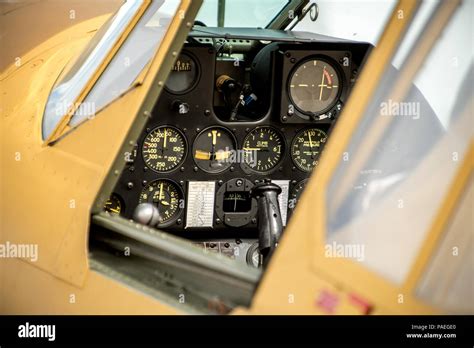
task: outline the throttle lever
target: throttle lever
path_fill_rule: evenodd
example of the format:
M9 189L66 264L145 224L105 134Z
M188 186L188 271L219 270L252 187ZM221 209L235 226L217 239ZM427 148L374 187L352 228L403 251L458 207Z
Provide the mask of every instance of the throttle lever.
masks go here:
M258 207L258 218L259 240L259 250L263 258L263 263L266 264L269 258L269 257L276 247L283 230L283 226L281 214L278 201L278 195L283 191L280 187L267 179L262 183L258 184L251 189L251 196L257 199Z

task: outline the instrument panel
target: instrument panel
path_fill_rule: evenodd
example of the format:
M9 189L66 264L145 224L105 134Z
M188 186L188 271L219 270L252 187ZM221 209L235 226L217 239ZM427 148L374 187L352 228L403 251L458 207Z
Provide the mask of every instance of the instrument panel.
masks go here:
M340 43L332 45L310 44L299 45L284 43L261 44L251 52L233 57L221 53L212 45L187 43L178 57L165 86L145 129L136 144L136 151L128 156L127 164L111 197L104 208L112 214L118 214L131 219L138 204L147 202L157 206L160 217L157 227L174 234L194 240L198 244L206 245L213 240L250 239L249 246L257 237L257 204L250 194L253 186L265 180L270 180L282 188L279 201L283 224L286 225L311 173L317 166L332 128L347 98L365 54L360 48L352 51Z

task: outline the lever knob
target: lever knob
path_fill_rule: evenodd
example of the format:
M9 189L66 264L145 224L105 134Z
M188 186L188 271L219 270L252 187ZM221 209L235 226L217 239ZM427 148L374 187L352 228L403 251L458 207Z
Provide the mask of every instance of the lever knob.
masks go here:
M278 195L282 192L281 188L277 185L268 181L255 185L251 192L252 197L256 198L258 203L258 218L259 240L259 248L260 252L263 256L265 263L270 254L276 247L283 230L283 226L281 214L278 201Z

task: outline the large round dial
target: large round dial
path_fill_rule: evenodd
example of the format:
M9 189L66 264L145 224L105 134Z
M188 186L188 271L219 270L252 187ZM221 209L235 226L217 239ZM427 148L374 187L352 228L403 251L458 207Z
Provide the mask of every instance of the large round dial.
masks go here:
M172 181L167 179L160 179L152 182L145 186L140 195L139 203L153 203L158 209L160 217L160 221L157 226L164 227L168 226L175 222L181 214L183 209L182 206L181 201L184 195L180 187Z
M271 127L257 127L250 132L245 138L243 142L244 158L244 164L252 170L262 173L268 172L275 168L282 159L283 157L285 144L283 138L280 133Z
M322 114L334 106L338 99L340 87L340 83L338 74L335 68L327 61L319 59L311 59L301 63L296 67L291 76L289 82L288 90L291 102L299 111L305 114L316 115Z
M186 153L186 141L184 135L177 129L173 127L162 126L152 130L146 137L143 142L142 151L144 162L150 168L158 172L168 172L179 166L184 160Z
M291 150L291 156L296 166L302 171L309 172L318 164L318 160L323 147L327 139L327 135L322 130L315 128L311 128L300 131L295 137L292 143Z
M210 127L199 133L194 142L193 147L193 155L196 165L202 170L209 173L218 173L224 171L232 165L232 153L235 149L236 140L232 133L222 127Z

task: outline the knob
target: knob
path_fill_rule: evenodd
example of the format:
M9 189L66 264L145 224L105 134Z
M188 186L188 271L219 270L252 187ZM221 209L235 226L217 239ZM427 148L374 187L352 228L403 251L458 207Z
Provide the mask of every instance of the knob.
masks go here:
M161 220L160 214L158 208L154 205L150 203L140 203L135 209L133 215L133 220L139 223L153 227L157 225Z

